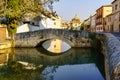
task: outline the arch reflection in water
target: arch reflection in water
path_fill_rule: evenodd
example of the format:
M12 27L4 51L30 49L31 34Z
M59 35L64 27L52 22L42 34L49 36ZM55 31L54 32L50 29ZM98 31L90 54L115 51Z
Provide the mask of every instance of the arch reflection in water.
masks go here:
M53 39L49 40L45 42L42 44L43 48L51 52L55 53L59 53L64 52L70 49L72 47L70 45L63 41L59 39Z

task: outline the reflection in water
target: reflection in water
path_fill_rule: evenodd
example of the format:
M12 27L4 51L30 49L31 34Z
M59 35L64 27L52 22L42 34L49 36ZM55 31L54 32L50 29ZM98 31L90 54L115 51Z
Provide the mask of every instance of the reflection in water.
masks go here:
M83 64L79 65L68 65L60 66L56 68L52 67L54 66L50 67L44 68L46 69L42 72L42 76L47 80L104 80L104 79L98 69L96 65L92 63L90 64L85 64L81 65Z
M42 44L43 48L44 48L49 51L55 53L59 53L64 52L70 49L72 47L70 46L66 43L63 41L59 39L51 39L53 40L49 40L45 42Z
M0 50L0 66L1 66L5 64L7 64L9 56L9 52L10 53L12 49L9 48L7 49Z
M0 80L104 80L103 75L105 73L101 73L103 69L102 69L100 64L101 60L104 57L100 57L100 55L96 53L95 53L93 49L86 49L76 48L72 48L68 51L63 54L57 55L47 55L46 53L42 53L45 51L41 51L44 49L38 48L40 49L32 48L18 48L14 50L7 56L9 56L8 60L7 65L1 66L0 69Z

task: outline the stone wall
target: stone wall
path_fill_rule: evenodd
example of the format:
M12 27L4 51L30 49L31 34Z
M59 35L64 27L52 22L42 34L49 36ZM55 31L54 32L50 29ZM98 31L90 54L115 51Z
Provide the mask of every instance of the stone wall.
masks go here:
M7 31L6 27L0 27L0 42L2 39L2 41L7 39L7 33L6 35Z
M97 47L100 46L99 49L100 47L102 48L100 49L103 54L105 58L105 66L106 76L106 80L120 80L120 76L119 78L120 74L120 42L116 37L109 33L100 34L100 33L96 35L96 39L99 39L100 41L101 46L99 44Z

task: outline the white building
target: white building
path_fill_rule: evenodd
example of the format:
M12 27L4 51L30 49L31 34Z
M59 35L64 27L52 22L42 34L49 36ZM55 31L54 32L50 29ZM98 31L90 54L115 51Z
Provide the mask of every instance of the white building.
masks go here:
M90 24L90 18L86 18L88 19L84 20L84 25L85 23L84 30L90 31L90 26L91 22Z
M95 32L96 29L95 28L96 24L95 20L96 22L96 14L95 14L91 16L90 17L90 28L91 32Z
M17 29L17 33L21 33L26 32L39 30L44 29L53 28L58 29L62 29L61 24L62 20L60 16L58 16L50 18L46 17L47 16L42 16L42 18L39 22L39 24L37 20L38 25L37 26L29 24L24 24L18 27ZM33 21L34 24L37 22Z
M39 23L40 29L52 28L61 29L62 27L61 26L62 20L60 16L50 18L43 16L43 18Z

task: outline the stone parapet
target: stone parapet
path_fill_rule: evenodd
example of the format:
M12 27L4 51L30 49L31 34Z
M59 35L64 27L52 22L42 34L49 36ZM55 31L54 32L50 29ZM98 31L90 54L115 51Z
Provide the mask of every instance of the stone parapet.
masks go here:
M114 36L110 34L106 34L107 40L107 45L106 43L107 48L107 52L108 52L107 56L109 61L109 66L111 77L112 78L115 80L119 80L120 78L119 79L120 74L119 76L120 72L120 41Z
M120 76L119 78L120 74L120 41L117 39L118 38L109 33L98 33L96 38L100 40L102 46L100 47L102 47L102 51L100 51L104 54L105 60L105 64L106 76L106 80L120 80Z

